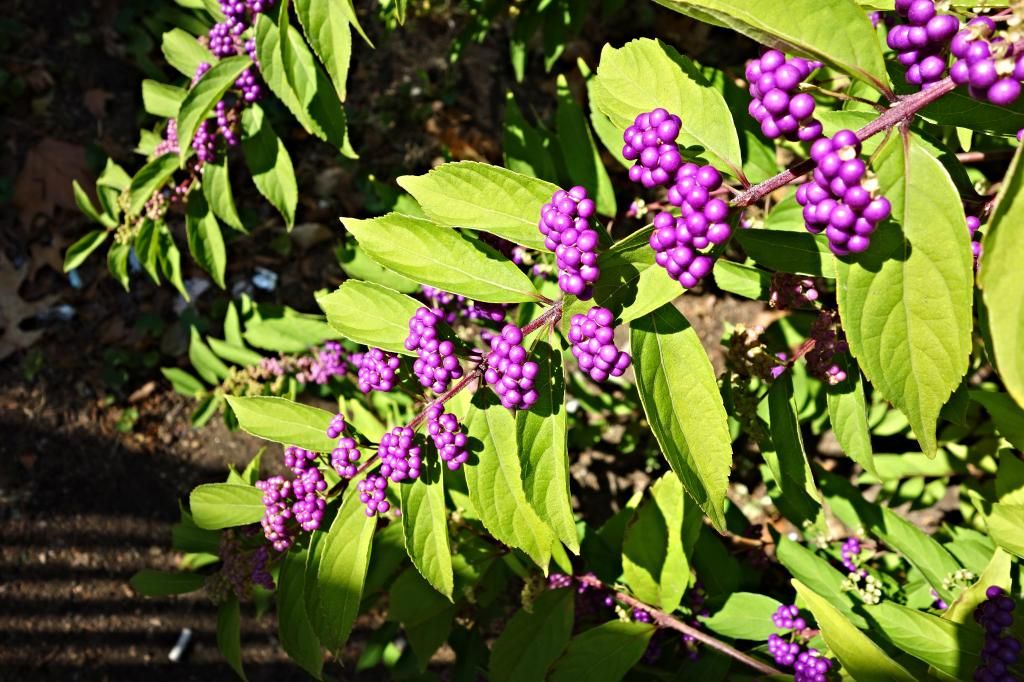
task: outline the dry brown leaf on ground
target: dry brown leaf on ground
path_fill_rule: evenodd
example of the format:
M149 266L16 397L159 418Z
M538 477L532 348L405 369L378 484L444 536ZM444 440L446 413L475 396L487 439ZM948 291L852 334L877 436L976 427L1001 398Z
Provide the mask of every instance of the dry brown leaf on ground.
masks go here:
M76 180L85 188L91 188L94 182L87 164L84 147L48 137L43 139L27 152L24 165L16 180L13 200L23 224L28 225L39 213L53 218L55 208L71 210L76 209L71 181Z
M24 300L18 295L18 291L27 273L27 269L18 270L9 262L4 254L0 251L0 361L16 351L30 346L43 334L41 330L25 331L20 328L21 323L48 308L60 297L56 295L46 296L36 301L29 302Z

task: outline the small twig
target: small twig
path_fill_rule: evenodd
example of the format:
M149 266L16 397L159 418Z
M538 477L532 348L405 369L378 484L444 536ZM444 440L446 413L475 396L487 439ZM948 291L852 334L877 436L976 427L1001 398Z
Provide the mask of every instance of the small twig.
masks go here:
M720 653L739 661L763 674L772 675L784 675L783 672L741 651L701 630L695 628L666 613L627 594L610 588L593 575L588 574L576 577L579 582L594 588L612 591L618 600L632 607L646 612L651 615L657 625L684 633Z
M1002 160L1010 158L1014 155L1015 150L1011 149L999 150L967 152L957 153L955 158L962 163L978 163L997 160Z
M806 91L813 90L840 100L859 102L870 106L879 112L885 111L887 107L877 102L873 102L868 99L828 89L812 83L803 83L800 87L800 91Z

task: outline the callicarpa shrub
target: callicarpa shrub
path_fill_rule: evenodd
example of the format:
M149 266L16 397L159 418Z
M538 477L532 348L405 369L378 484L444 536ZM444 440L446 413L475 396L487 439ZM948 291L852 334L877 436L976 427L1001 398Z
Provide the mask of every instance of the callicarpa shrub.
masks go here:
M177 390L196 398L198 425L220 410L229 424L274 444L242 471L190 491L172 542L187 558L175 574L144 570L131 581L142 595L203 590L220 608L218 641L231 667L244 676L238 618L243 602L276 603L280 647L315 679L358 668L383 678L490 679L498 681L658 679L1015 680L1023 677L1017 609L1024 552L1024 306L1024 171L1017 142L1021 8L1016 2L858 4L852 0L659 0L668 9L735 31L746 52L723 63L701 64L659 39L604 46L596 63L579 62L555 79L552 119L528 120L511 95L505 102L504 166L462 160L397 179L403 211L341 219L341 229L367 267L315 295L321 316L240 298L226 302L223 323L192 333L188 365L164 368ZM167 185L184 186L186 230L198 238L231 206L224 162L233 145L277 144L259 110L261 97L277 96L304 126L310 122L287 66L292 50L308 41L335 86L316 95L339 97L325 36L348 29L347 3L296 3L231 3L206 38L187 47L191 89L159 91L172 120L157 157L113 194L114 264L129 253L173 280ZM273 202L288 183L253 178ZM72 248L71 265L108 232ZM569 78L585 86L586 106L573 98ZM216 240L195 238L201 254ZM286 28L293 9L302 30Z

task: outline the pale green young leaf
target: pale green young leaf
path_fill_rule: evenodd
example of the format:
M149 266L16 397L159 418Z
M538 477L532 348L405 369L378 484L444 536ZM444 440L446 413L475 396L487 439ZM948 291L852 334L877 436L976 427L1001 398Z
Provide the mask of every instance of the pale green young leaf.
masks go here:
M754 641L765 640L777 631L772 621L772 615L782 604L775 599L761 594L745 592L738 592L730 595L724 605L712 617L702 618L700 622L716 633L727 637Z
M417 571L439 592L451 600L454 587L454 580L448 530L448 520L442 476L442 465L435 453L425 459L419 478L409 484L399 486L402 513L401 522L407 551Z
M247 485L223 483L202 484L191 491L189 501L189 505L193 519L199 528L208 529L218 529L245 525L258 522L262 517L265 510L262 500L263 494L259 489Z
M903 606L891 601L884 601L879 604L864 607L869 617L875 625L872 632L878 632L901 650L927 663L943 673L957 679L970 679L974 671L982 664L981 653L984 637L980 629L972 629L937 616Z
M979 284L982 289L992 346L991 350L1001 379L1007 390L1020 406L1024 407L1024 344L1020 343L1024 335L1024 299L1019 293L1024 290L1024 271L1020 266L1020 247L1024 240L1024 165L1021 161L1022 152L1019 148L999 191L993 213L985 230Z
M380 264L415 281L481 301L497 303L510 303L536 300L538 295L531 281L516 265L488 245L431 221L393 213L378 218L362 220L351 218L342 218L343 225L353 234L367 254Z
M203 383L184 370L177 368L165 367L160 369L165 378L170 381L175 391L185 396L194 398L206 390Z
M293 445L316 452L331 452L336 445L336 439L327 438L326 431L334 415L327 411L283 398L268 396L227 396L227 400L243 430L257 437L287 445Z
M504 630L495 642L490 655L490 679L496 682L533 682L544 679L549 668L563 652L570 640L574 613L574 591L569 589L545 591L533 602L531 610L521 609L508 622Z
M347 338L359 343L406 355L414 355L403 344L409 333L409 321L423 304L408 296L381 285L351 279L346 281L333 293L317 295L317 303L326 315L328 324Z
M310 45L328 72L339 100L343 102L346 96L346 85L352 49L352 42L350 24L341 7L351 0L330 0L326 2L313 0L295 0L296 14Z
M554 663L547 678L548 682L619 682L640 661L656 629L653 624L613 620L584 631L573 638L562 656Z
M470 161L442 164L423 175L398 177L397 183L413 196L430 218L440 224L487 232L531 248L543 248L544 238L537 228L542 206L549 201L558 187L546 181L524 175L496 166Z
M175 28L163 34L161 47L164 57L171 66L185 76L191 79L195 74L200 63L212 64L217 60L208 49L199 43L196 37L179 28Z
M938 413L966 372L971 346L973 271L969 238L959 194L942 165L916 144L905 151L900 136L896 136L881 150L874 164L883 193L893 205L893 219L882 224L872 239L871 249L855 258L839 259L837 293L841 316L851 351L871 383L906 415L926 455L935 456Z
M811 611L831 652L838 658L845 672L858 682L914 682L915 678L902 666L891 658L866 635L854 625L831 603L817 594L798 580L792 580L798 595Z
M142 83L142 95L145 112L158 117L172 119L177 117L182 103L188 92L183 88L145 78Z
M669 304L632 323L631 346L638 390L645 413L664 455L686 490L720 530L725 528L724 503L732 457L731 441L725 410L712 366L695 331L678 311Z
M686 512L696 513L696 507L686 508L686 496L678 477L667 473L650 488L649 495L636 510L625 529L622 551L623 578L633 594L643 602L655 605L670 613L677 608L689 583L691 571L683 545L683 525Z
M189 359L193 367L206 382L216 385L229 376L230 370L210 348L206 345L198 331L195 327L190 327L190 341L188 353Z
M334 340L342 338L341 334L317 316L295 315L279 318L270 318L248 323L243 337L248 344L260 349L285 353L301 353L328 340Z
M540 567L546 570L555 538L551 530L527 501L522 479L516 436L515 420L509 411L489 398L489 391L480 391L476 395L464 422L469 437L471 453L471 464L464 468L470 498L484 525L495 538L508 545L522 550Z
M769 295L771 276L767 271L751 266L732 262L721 258L716 261L713 271L716 284L725 291L753 300L766 300Z
M293 227L298 196L297 184L293 165L289 154L259 106L254 104L243 112L242 120L245 136L242 140L242 150L254 183L259 191L281 214L288 228Z
M547 340L539 339L530 351L530 358L539 365L535 381L538 399L530 410L522 410L516 413L516 429L522 467L522 475L527 499L531 505L548 524L560 541L577 554L579 545L569 490L569 464L567 450L567 428L565 404L565 382L560 352L553 348L551 339L558 343L556 335Z
M741 158L739 141L732 116L721 93L710 85L693 62L662 42L645 38L632 41L618 49L605 44L590 93L592 106L608 117L623 132L640 113L661 107L680 117L682 122L678 142L684 146L704 148L701 154L717 167L735 177L740 177Z
M789 53L812 58L833 66L883 91L889 91L889 79L877 36L864 10L849 0L788 0L784 2L752 3L748 0L655 0L660 4L704 22L729 28L745 35L758 43Z
M213 337L206 337L206 341L212 350L217 356L226 361L243 367L256 366L263 360L264 356L243 346L236 345Z
M989 533L993 541L1004 549L1020 558L1024 558L1024 538L1021 533L1021 528L1024 528L1024 505L998 503L992 505L991 513L986 519Z

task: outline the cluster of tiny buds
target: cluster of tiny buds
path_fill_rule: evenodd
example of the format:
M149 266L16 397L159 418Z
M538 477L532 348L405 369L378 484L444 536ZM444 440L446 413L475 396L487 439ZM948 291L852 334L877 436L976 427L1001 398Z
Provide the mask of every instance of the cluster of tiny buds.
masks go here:
M601 307L593 307L584 314L577 314L572 317L568 337L571 344L571 352L576 359L581 370L585 372L596 382L602 382L611 377L621 376L631 363L631 358L628 353L618 350L614 343L614 316L609 309Z
M842 582L841 589L845 591L852 591L858 593L865 604L872 605L880 603L883 596L880 582L874 576L867 574L864 570L850 572ZM863 586L860 584L863 580Z
M942 79L946 73L947 60L945 52L949 42L960 28L960 21L952 14L939 14L933 0L897 0L895 6L896 14L907 20L908 24L898 24L889 31L887 37L887 45L897 52L897 60L907 68L905 76L908 83L926 87Z
M814 119L815 101L811 94L799 92L800 84L822 64L795 57L788 59L778 50L766 50L760 58L747 62L745 73L752 99L747 111L760 125L762 133L770 139L784 137L789 140L813 141L822 135L822 124Z
M545 238L545 246L555 253L559 271L558 280L560 289L565 293L587 300L592 297L593 287L599 276L596 250L599 238L597 233L590 224L596 210L593 200L588 198L586 188L574 185L568 192L560 189L553 194L551 201L542 206L538 229Z
M624 159L636 162L629 170L629 176L632 181L641 183L645 187L650 188L668 183L683 161L675 142L681 129L681 119L662 108L657 108L651 111L639 114L623 134L624 146L622 152Z
M522 332L516 325L508 324L502 330L501 334L493 337L490 343L491 349L486 358L485 380L495 390L505 408L527 410L538 400L538 394L534 387L534 381L539 368L535 362L527 360L528 354L521 344L523 337Z
M985 633L985 640L982 651L982 664L974 673L973 679L979 682L1002 682L1020 679L1007 669L1016 664L1020 658L1021 642L1009 633L1014 620L1015 601L1001 587L992 585L986 589L986 598L975 610L973 616Z
M818 300L819 296L815 279L787 273L773 273L769 289L769 303L771 307L781 310L804 308L808 307Z
M302 383L326 384L331 378L343 376L346 372L347 366L345 355L342 347L338 342L328 341L322 347L300 357L295 360L294 365L297 370L296 379Z
M369 393L373 391L389 392L394 388L396 381L396 374L401 364L398 356L386 352L378 348L370 348L366 352L354 354L348 359L357 369L357 382L360 389L363 393Z
M407 350L416 352L417 356L413 369L422 386L430 389L437 393L442 393L448 388L452 380L462 377L463 373L452 341L440 339L438 335L439 316L428 308L423 307L418 309L408 323L409 333L404 343Z
M441 459L450 470L456 471L467 461L469 456L467 436L463 431L456 416L450 413L446 413L441 405L432 405L427 411L427 430L432 439Z

